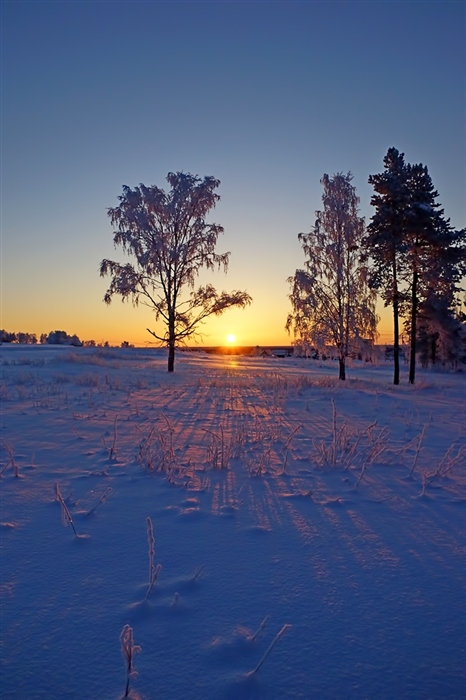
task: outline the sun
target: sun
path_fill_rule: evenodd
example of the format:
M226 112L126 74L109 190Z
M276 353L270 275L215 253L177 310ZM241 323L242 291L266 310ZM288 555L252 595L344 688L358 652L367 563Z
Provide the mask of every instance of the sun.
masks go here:
M231 344L235 343L236 339L236 336L233 334L231 333L227 335L226 338L227 343Z

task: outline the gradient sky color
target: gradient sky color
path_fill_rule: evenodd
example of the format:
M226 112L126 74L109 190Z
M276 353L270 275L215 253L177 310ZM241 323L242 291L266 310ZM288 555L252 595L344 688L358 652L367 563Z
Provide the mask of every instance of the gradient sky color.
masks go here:
M371 218L369 175L382 171L385 151L393 145L405 153L407 161L427 164L446 214L457 229L466 226L466 2L376 1L231 2L43 1L2 0L2 278L1 327L10 331L47 332L60 328L88 340L143 344L151 339L145 328L155 326L150 310L114 301L109 308L101 301L109 281L98 276L100 259L116 257L106 208L115 206L123 185L154 184L164 187L167 172L180 170L219 178L221 200L210 219L226 227L217 252L231 251L229 274L202 275L200 282L211 280L219 289L246 289L255 301L246 311L233 310L203 326L202 345L224 344L227 333L235 333L239 345L289 344L284 326L289 309L287 278L304 262L297 234L310 229L321 203L321 175L352 171L365 218ZM390 341L390 315L385 313L380 328L382 342Z

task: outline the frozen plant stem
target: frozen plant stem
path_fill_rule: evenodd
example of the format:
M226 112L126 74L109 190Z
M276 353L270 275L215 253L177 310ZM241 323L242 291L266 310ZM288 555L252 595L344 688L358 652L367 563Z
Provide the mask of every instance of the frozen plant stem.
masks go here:
M356 490L358 487L364 475L366 468L366 463L363 463L361 471L357 482L354 488Z
M113 439L112 445L110 451L110 458L111 460L115 459L116 455L116 449L117 431L117 427L118 415L116 415L114 420Z
M257 673L263 664L265 660L270 653L277 642L283 635L287 631L291 628L291 624L285 624L273 640L260 661L256 667L249 675L253 675Z
M147 592L144 600L148 600L153 587L157 579L159 573L162 567L160 564L154 565L155 547L155 540L154 536L153 525L150 517L147 517L147 525L149 548L149 583Z
M264 628L269 618L266 616L255 633L251 638L251 641L255 641L256 639L260 633Z
M193 576L193 581L197 580L201 575L204 568L204 565L201 565L196 568L196 569Z
M333 433L332 452L331 465L334 466L336 465L337 440L337 415L335 403L332 397L331 401L332 405L332 425Z
M155 456L154 439L153 434L155 430L155 425L153 425L147 436L142 438L139 444L138 459L142 466L151 470L155 469ZM140 426L136 426L140 434L141 432Z
M409 475L411 477L414 471L417 464L418 459L427 426L427 424L424 424L423 428L418 438L418 442L416 452L414 458L413 464Z
M295 427L288 437L285 442L285 447L287 451L289 447L292 439L297 432L302 428L302 424L300 424L296 427Z
M65 526L69 523L71 526L76 537L79 537L75 527L70 513L67 507L62 495L60 491L58 482L55 482L55 491L56 497L60 504L61 508L62 521Z
M174 433L174 429L168 418L162 413L161 415L166 424L166 429L160 431L159 440L162 457L161 466L162 464L162 470L169 473L174 471L176 460L173 441Z
M93 514L99 505L104 503L106 501L107 497L112 491L112 487L107 487L107 488L92 508L87 512L87 516Z
M211 463L213 468L227 469L230 458L233 451L233 436L227 444L223 425L219 425L219 434L213 432L213 431L207 429L204 431L212 436L212 442L209 448L209 460Z
M133 637L133 630L127 623L123 628L120 637L121 646L126 668L126 682L124 698L129 697L130 689L130 680L137 677L137 673L134 669L133 662L135 654L141 651L141 647L134 644Z
M448 449L436 470L436 475L442 477L446 476L447 473L452 471L453 466L457 464L464 464L466 456L466 446L461 446L458 450L456 456L453 456L453 451L455 447L455 443L453 443Z
M285 452L285 454L283 464L282 473L283 475L286 474L286 470L288 458L288 447Z
M5 448L8 454L8 460L6 464L0 472L1 477L10 464L15 471L15 476L19 478L19 470L17 464L15 463L12 449L5 440L1 439L1 441Z
M117 429L118 415L116 415L114 420L113 431L113 438L112 445L109 447L106 443L104 434L102 438L105 448L109 451L109 457L110 461L114 461L116 458L116 451Z

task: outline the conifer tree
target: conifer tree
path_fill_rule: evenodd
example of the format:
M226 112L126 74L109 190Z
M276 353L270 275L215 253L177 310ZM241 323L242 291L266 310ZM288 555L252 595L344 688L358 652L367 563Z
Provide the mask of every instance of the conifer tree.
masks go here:
M371 261L370 284L380 292L385 304L393 306L394 326L394 384L399 384L399 319L405 316L405 324L410 336L410 353L409 382L413 384L415 380L417 330L419 309L435 288L438 297L443 296L451 306L453 298L460 288L459 281L465 273L465 231L454 232L437 201L438 193L434 188L427 167L421 164L412 165L404 162L404 155L391 147L384 159L385 172L368 177L376 193L371 200L375 212L368 227L368 232L363 242L364 248L363 259Z
M466 254L464 232L456 232L452 229L449 219L445 219L444 211L436 201L438 194L434 187L427 167L421 164L408 165L406 184L408 199L406 214L405 249L403 257L403 274L406 279L410 297L408 326L410 334L410 351L409 382L414 385L416 361L418 316L420 305L436 289L436 295L448 309L459 289L459 281L466 270L465 266Z
M384 158L384 173L369 176L369 183L373 185L375 192L371 199L371 205L375 207L375 212L367 229L363 242L364 251L363 260L371 259L371 266L369 284L378 291L385 305L393 307L394 345L394 384L398 386L400 379L399 349L400 319L406 299L402 291L399 277L401 260L404 249L404 237L408 195L406 187L407 167L404 160L404 154L391 147Z

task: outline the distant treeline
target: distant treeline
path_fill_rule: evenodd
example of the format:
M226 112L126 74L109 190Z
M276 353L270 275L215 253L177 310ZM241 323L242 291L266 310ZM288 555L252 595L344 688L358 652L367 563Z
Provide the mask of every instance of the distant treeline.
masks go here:
M81 341L76 334L70 335L64 331L60 330L51 331L49 334L42 333L38 339L36 333L14 332L9 332L3 329L0 332L0 343L12 343L34 345L39 344L64 345L68 345L77 347L82 346L97 346L96 342L92 340ZM108 346L108 342L101 344Z

